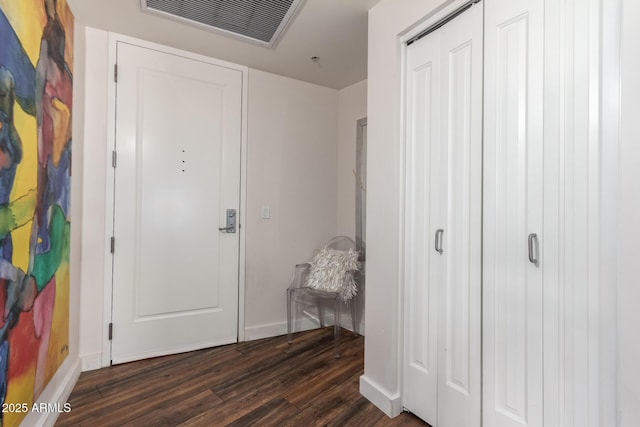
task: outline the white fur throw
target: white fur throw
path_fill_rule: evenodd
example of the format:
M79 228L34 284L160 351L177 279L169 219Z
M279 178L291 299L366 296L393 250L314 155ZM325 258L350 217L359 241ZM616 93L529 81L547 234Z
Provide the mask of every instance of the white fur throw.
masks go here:
M311 263L310 271L306 282L306 286L318 290L332 292L338 292L341 298L346 302L356 295L357 287L352 275L345 276L346 272L359 269L358 256L358 252L351 249L344 251L323 247L317 251Z

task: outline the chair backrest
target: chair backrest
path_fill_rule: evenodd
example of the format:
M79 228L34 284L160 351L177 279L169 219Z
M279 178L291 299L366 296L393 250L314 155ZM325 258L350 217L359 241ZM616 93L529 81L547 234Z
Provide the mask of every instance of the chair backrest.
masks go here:
M293 280L289 287L289 289L304 287L310 271L308 263L297 265L294 274ZM328 241L325 246L328 248L344 251L351 249L355 250L356 246L355 242L350 238L346 236L337 236Z
M356 250L356 246L355 242L350 238L346 236L338 236L333 238L327 242L326 247L329 248L338 250L347 251L350 249Z

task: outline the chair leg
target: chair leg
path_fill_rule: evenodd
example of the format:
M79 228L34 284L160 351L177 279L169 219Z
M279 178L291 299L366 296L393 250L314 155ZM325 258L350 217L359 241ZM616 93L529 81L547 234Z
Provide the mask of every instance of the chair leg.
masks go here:
M317 304L318 313L318 317L321 329L325 327L324 304L324 302L322 301L318 301Z
M354 296L349 302L351 309L351 313L353 332L354 336L358 336L357 326L356 311L356 306L355 297Z
M334 321L334 332L335 358L340 358L339 343L340 345L340 303L339 298L335 298Z
M291 308L292 302L292 294L293 290L291 289L287 289L287 323L288 343L291 344L292 342L292 306Z

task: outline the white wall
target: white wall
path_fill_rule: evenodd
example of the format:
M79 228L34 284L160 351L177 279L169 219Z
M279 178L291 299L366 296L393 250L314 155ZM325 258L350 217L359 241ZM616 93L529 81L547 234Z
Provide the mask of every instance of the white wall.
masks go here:
M87 49L85 67L87 85L85 89L86 97L89 101L83 132L86 143L84 149L84 168L82 178L85 189L82 200L84 217L82 241L83 246L81 303L80 350L83 360L83 370L98 369L102 363L103 322L105 262L105 254L107 246L105 239L106 178L107 158L106 154L108 69L108 33L85 27Z
M367 81L363 80L339 91L338 148L337 204L337 235L345 235L355 240L356 211L355 198L355 186L357 120L367 117ZM364 334L365 316L365 286L361 286L355 299L356 307L357 328L359 333ZM351 330L352 327L350 310L343 310L341 324Z
M637 327L640 323L640 170L640 128L637 121L640 116L640 55L638 51L638 41L640 37L640 3L635 0L623 0L622 27L622 71L621 75L622 87L621 93L622 103L620 158L620 205L619 215L618 338L618 424L624 427L637 426L640 419L640 338Z
M337 201L336 194L338 170L338 91L260 71L251 69L249 73L246 244L246 285L245 328L247 340L282 334L286 333L286 314L285 291L291 280L295 264L308 261L316 248L335 235L337 224ZM261 206L270 206L270 219L261 219Z
M363 80L339 91L338 156L338 182L337 191L338 203L337 234L348 236L355 240L355 218L356 214L355 193L356 145L357 120L367 117L367 100L367 81Z
M400 45L398 37L419 23L420 19L429 15L438 6L443 4L446 0L403 0L402 6L395 0L383 0L369 11L368 88L367 229L366 308L365 371L360 383L360 392L390 416L397 415L401 410L399 379L399 345L400 339L399 312L399 244L400 226L399 209L401 197L400 190L400 173L401 145L399 136L400 112Z
M356 120L366 117L366 80L338 91L251 69L249 75L249 114L247 182L247 240L245 329L248 340L286 333L286 313L284 290L291 280L294 263L308 261L315 249L335 235L346 235L355 239L355 186ZM364 328L364 290L356 299L360 333ZM342 325L351 329L350 313L346 309L342 316ZM270 206L271 219L261 219L261 207Z

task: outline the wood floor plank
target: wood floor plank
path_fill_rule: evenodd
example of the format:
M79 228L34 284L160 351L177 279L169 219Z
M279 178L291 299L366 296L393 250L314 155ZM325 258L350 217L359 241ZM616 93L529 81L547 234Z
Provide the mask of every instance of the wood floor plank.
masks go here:
M362 396L352 405L350 405L330 422L328 424L329 427L340 427L348 425L363 427L372 427L381 420L386 417L383 413Z
M183 359L188 359L194 357L194 352L187 352L165 357L158 357L146 359L139 361L115 365L111 366L107 369L101 369L85 372L83 372L73 391L80 391L97 383L102 384L113 381L116 381L134 376L146 371L163 369L176 363ZM215 348L202 350L199 352L206 353L211 357L221 352L232 350L233 346L224 346Z
M90 405L102 399L102 395L98 392L97 386L94 385L91 387L84 388L80 390L74 390L71 394L68 400L72 408L81 407L85 405Z
M360 395L354 384L358 379L354 375L350 380L335 385L321 393L294 417L288 420L286 426L292 426L327 425L335 418L339 416L343 411L358 400Z
M361 373L363 368L362 361L364 353L360 349L356 354L352 355L345 350L341 358L331 368L324 372L315 372L307 378L306 376L307 381L299 381L295 384L292 384L288 391L283 394L283 397L293 404L299 407L304 407L316 397L331 386L344 381L355 373Z
M101 394L108 396L115 394L120 394L122 389L126 389L129 393L137 393L139 389L149 389L152 384L159 383L166 387L170 386L171 378L177 382L184 381L184 375L194 374L203 370L210 371L214 371L215 367L226 362L231 363L245 357L234 349L226 351L217 353L213 351L209 351L191 352L190 357L181 358L170 364L166 364L153 369L148 369L141 372L116 379L108 380L100 384L98 388Z
M246 355L252 355L264 351L264 349L273 347L278 349L285 350L289 348L287 335L283 335L275 337L238 343L237 348L238 351ZM333 331L326 328L324 328L293 334L293 338L294 344L305 344L310 341L317 341L323 337L333 336Z
M329 327L295 334L293 343L288 345L286 336L282 336L115 366L82 374L70 397L72 411L61 415L56 424L61 427L128 426L180 426L184 427L241 426L252 425L261 426L367 426L376 427L399 426L428 426L412 415L404 413L392 420L359 394L359 377L363 371L364 338L344 331L341 342L341 358L335 359L333 353L333 329Z
M185 426L216 425L226 426L273 400L274 396L279 396L285 389L283 385L277 378L273 378L269 381L256 377L256 385L248 389L243 390L243 392L235 395L233 399L228 399L225 403L214 409L198 415L180 425Z
M277 397L233 422L227 425L230 427L243 427L251 425L262 426L275 426L284 425L288 420L299 412L298 408L291 404L281 397Z
M127 414L138 405L140 401L169 392L179 395L193 391L201 391L211 387L215 382L215 376L216 364L242 357L239 353L226 352L221 354L215 359L211 360L205 358L189 365L189 369L185 369L181 360L174 367L155 370L150 372L144 372L125 381L117 381L118 388L114 388L113 382L108 381L103 385L98 385L99 391L103 387L109 391L101 400L81 409L75 407L67 416L72 422L78 417L88 418L95 421L114 413L123 412Z
M290 353L286 353L278 349L276 353L261 363L249 367L237 376L231 378L215 386L213 389L219 396L226 400L230 399L248 389L252 388L258 378L263 381L267 381L291 369L298 364L307 362L317 355L328 351L326 340L317 342L316 345L310 344L298 347Z
M430 425L426 423L414 415L406 412L403 412L402 414L392 419L386 416L376 423L374 427L430 427Z
M268 403L273 397L281 394L287 389L278 376L270 374L264 376L264 371L256 369L251 370L253 376L243 376L241 385L239 387L229 388L229 381L224 381L222 389L225 393L225 403L219 407L201 414L180 425L187 426L216 425L225 426L234 422L238 419ZM248 381L251 377L254 381Z
M123 427L156 426L174 426L193 417L194 415L218 406L222 404L222 400L209 389L201 392L175 402L171 402L163 407L157 408L149 413L145 413L140 416L122 424Z
M143 420L150 415L157 411L177 406L193 395L209 392L209 403L206 409L214 408L222 404L223 401L207 388L206 379L201 377L198 382L190 382L187 387L172 389L164 389L161 393L157 393L136 402L128 407L126 411L104 412L91 418L91 423L96 426L109 425L115 425L119 426L128 425L141 425L134 422L137 418ZM191 414L187 414L186 420Z

